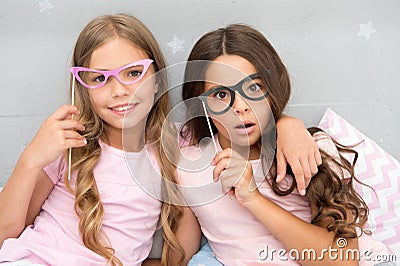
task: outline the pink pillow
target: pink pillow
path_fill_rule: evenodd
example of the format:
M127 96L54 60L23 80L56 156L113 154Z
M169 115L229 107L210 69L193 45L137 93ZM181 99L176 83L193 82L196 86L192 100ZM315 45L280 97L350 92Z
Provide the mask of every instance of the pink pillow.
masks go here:
M364 135L344 119L328 108L322 118L318 126L329 134L336 140L344 145L353 145L359 143L354 149L358 152L359 156L355 169L355 176L361 181L367 184L375 189L376 193L368 187L355 183L355 189L359 193L370 208L370 213L367 228L372 231L372 237L388 246L394 254L400 254L400 163L373 141Z

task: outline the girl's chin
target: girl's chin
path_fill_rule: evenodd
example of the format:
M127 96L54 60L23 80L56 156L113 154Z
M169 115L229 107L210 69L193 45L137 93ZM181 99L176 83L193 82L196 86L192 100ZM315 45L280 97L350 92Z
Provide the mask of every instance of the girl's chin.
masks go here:
M250 138L246 136L247 137L242 138L238 139L240 138L231 139L231 145L233 149L236 145L236 147L241 149L248 148L257 144L258 143L258 139L256 139Z

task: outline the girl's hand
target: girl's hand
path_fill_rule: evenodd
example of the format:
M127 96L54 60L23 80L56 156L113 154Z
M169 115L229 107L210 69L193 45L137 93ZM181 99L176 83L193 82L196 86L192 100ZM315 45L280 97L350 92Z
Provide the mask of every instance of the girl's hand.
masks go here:
M86 145L86 139L75 131L78 130L82 131L85 129L83 125L76 120L72 119L72 115L79 115L79 111L76 106L68 105L63 105L45 120L34 138L21 155L25 157L27 163L32 167L36 169L41 169L53 161L65 151L66 149L74 147L80 147Z
M312 176L318 172L318 166L322 164L321 156L317 145L312 137L305 127L303 122L299 119L288 116L284 116L279 119L276 125L277 129L277 183L281 182L284 178L286 174L287 162L291 167L297 183L297 189L301 195L305 195L306 189L310 181Z
M254 199L259 193L255 182L253 176L253 171L250 162L246 160L236 152L229 148L222 151L215 156L211 164L216 166L213 171L213 178L214 182L221 180L222 188L224 193L228 192L228 194L235 196L238 201L242 206L246 203Z

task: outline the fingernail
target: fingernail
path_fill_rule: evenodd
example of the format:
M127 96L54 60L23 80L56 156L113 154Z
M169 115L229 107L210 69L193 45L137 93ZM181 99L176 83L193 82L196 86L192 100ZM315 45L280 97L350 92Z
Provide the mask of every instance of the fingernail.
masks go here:
M304 189L303 189L299 191L300 195L304 196L306 194L306 190Z
M278 173L276 180L277 180L278 183L280 181L281 177Z
M210 164L210 165L214 166L215 164L214 160L212 160Z
M87 144L87 139L85 137L83 140L84 144Z

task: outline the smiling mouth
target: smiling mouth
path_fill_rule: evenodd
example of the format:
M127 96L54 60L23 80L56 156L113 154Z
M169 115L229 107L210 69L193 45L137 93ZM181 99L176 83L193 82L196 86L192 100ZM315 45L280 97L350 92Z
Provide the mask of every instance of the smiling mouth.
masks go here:
M130 110L134 108L137 104L126 104L128 105L124 105L112 107L110 108L112 111L121 112L125 112Z

